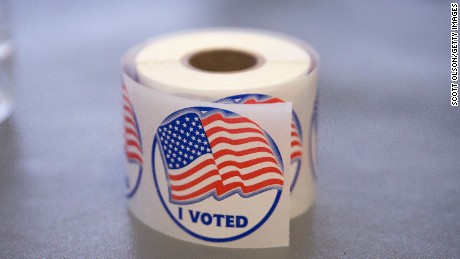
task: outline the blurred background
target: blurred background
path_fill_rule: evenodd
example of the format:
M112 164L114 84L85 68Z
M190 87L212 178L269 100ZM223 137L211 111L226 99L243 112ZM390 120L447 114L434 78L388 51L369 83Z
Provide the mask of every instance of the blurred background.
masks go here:
M236 257L260 258L354 257L460 257L460 109L450 106L450 2L425 0L351 1L198 0L194 1L87 1L10 1L9 9L14 49L16 88L13 115L0 125L0 257L118 257L171 258ZM215 26L261 28L289 34L311 43L320 54L318 153L319 163L316 204L311 211L291 223L291 244L290 248L246 251L200 247L171 239L146 228L127 212L124 194L124 160L122 137L120 60L128 48L150 37L174 31Z

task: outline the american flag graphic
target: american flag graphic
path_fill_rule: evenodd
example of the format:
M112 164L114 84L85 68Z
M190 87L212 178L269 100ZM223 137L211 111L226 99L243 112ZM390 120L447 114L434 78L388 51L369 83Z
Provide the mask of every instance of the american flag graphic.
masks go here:
M141 140L137 124L137 122L127 89L125 85L123 85L123 102L124 124L125 152L128 162L135 163L141 165L143 164L141 144Z
M291 162L301 159L303 153L301 136L300 133L300 124L295 122L299 120L298 119L293 111L293 118L291 124ZM241 99L236 96L232 97L232 99L225 98L223 102L227 102L230 101L234 103L249 104L260 104L279 103L283 103L284 101L278 98L272 97L265 95L261 95L256 94L252 95L240 95Z
M170 195L170 202L178 204L188 204L202 200L213 195L217 200L221 200L233 194L238 193L243 197L249 197L271 189L282 189L284 182L284 177L278 161L262 129L254 122L244 117L220 110L214 109L203 114L197 110L188 110L180 115L168 119L157 129L157 137L160 144L167 173Z

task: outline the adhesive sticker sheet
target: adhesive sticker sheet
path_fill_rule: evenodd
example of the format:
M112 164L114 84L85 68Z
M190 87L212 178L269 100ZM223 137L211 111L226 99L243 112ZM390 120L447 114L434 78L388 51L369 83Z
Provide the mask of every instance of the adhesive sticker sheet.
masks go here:
M203 30L169 35L148 41L130 50L123 60L123 89L125 132L125 147L127 162L127 196L131 212L140 220L157 231L182 240L212 246L245 248L289 246L289 221L307 210L313 204L315 172L317 71L318 57L311 47L288 37L265 32L237 30Z

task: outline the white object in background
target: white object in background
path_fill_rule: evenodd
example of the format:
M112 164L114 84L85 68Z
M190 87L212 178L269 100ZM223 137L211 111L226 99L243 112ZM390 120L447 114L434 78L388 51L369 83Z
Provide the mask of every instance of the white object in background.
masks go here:
M12 55L13 51L9 37L8 25L7 16L7 4L5 0L0 0L0 123L6 119L10 115L12 107L12 103L14 87L14 83L12 77L13 72L12 63Z

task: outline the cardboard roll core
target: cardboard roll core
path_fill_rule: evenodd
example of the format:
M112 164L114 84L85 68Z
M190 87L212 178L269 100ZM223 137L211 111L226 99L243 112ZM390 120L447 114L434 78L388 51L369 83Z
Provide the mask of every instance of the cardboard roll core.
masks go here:
M237 72L247 70L256 67L262 61L256 55L242 51L238 50L226 49L216 49L214 50L206 50L191 54L185 58L186 64L187 64L194 68L202 71L213 72Z

